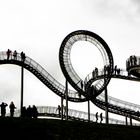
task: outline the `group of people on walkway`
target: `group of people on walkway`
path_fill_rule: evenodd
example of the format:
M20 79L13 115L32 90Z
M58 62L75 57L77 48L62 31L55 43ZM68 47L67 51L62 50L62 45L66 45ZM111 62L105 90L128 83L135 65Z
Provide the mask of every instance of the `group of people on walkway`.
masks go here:
M36 106L34 105L33 104L32 108L30 104L27 108L24 106L22 107L21 112L21 117L26 118L37 118L38 116L38 111Z
M4 117L5 117L6 113L6 107L9 105L7 103L3 102L0 104L1 112L1 116ZM13 117L14 115L14 111L15 113L16 106L15 106L13 101L12 100L9 106L10 112L10 117Z
M13 52L12 52L9 48L6 53L7 57L7 60L9 60L11 56L11 59L14 58L12 59L17 60L17 56L18 54L16 50ZM21 61L23 61L24 62L26 58L26 56L24 52L22 51L19 56L21 57Z
M109 74L110 70L110 66L108 65L104 65L103 74L105 75ZM116 64L113 69L113 74L115 75L119 75L121 71L121 69L116 67L118 66ZM99 71L97 67L95 67L95 68L92 72L92 78L96 78L99 74Z
M22 107L21 112L21 117L30 118L37 118L38 116L38 111L36 106L34 104L31 108L30 104L27 108L24 106ZM6 108L8 105L7 103L3 102L0 104L1 112L1 117L5 117L7 113L6 112ZM16 107L13 101L12 100L10 104L9 104L10 113L10 117L14 117L14 115Z

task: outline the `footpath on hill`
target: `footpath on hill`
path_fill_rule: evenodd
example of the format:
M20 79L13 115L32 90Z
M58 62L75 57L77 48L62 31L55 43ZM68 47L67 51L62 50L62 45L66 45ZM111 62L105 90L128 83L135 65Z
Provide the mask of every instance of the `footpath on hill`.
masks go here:
M33 139L37 139L62 140L130 140L128 139L133 140L140 139L140 127L136 126L129 126L119 125L107 124L109 125L103 124L94 123L75 121L71 121L51 119L32 119L14 118L6 117L4 118L0 118L0 131L1 137L14 139L18 138L22 138L23 140L28 138Z

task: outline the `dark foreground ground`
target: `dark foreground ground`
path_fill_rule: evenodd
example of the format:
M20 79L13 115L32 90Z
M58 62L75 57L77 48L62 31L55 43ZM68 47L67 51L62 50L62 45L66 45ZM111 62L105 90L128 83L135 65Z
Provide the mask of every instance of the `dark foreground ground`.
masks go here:
M16 140L14 139L32 140L36 139L41 140L140 140L140 127L133 126L113 125L100 124L84 122L74 121L70 121L50 119L32 119L12 118L7 117L5 118L0 118L0 139L7 139Z

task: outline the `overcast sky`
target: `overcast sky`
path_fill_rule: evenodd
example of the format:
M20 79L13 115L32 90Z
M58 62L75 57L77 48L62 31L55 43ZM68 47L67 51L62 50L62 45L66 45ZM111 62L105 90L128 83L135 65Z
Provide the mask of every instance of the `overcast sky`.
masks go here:
M59 0L52 0L48 1L44 0L36 1L38 0L11 0L13 1L7 0L4 1L0 0L0 51L6 51L7 49L16 50L19 52L24 51L26 55L27 55L37 62L51 74L57 80L64 84L65 80L60 68L58 56L61 43L67 34L76 30L88 30L94 32L103 38L109 46L113 55L115 64L124 69L125 69L125 62L129 56L134 54L139 56L140 50L139 44L140 30L140 0L125 0L121 1L115 0ZM60 98L51 91L33 75L29 72L25 70L24 93L24 105L48 105L57 106L60 102ZM0 102L4 101L9 104L12 99L19 108L20 102L20 67L11 65L2 65L0 68ZM116 79L112 79L108 88L109 95L118 98L135 103L139 104L139 91L140 93L139 83L132 82ZM91 46L83 48L78 47L73 52L72 61L77 72L80 76L84 77L90 73L97 60L91 58L96 55L101 58L101 56L95 53L91 44ZM70 107L81 110L83 109L83 104L75 104L70 105ZM81 58L83 61L81 64ZM78 58L75 56L78 55Z

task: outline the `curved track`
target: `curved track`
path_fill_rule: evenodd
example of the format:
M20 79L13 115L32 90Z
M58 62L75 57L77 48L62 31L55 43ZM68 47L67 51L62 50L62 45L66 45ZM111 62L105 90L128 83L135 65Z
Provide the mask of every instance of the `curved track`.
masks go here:
M120 115L127 116L137 119L139 118L136 118L140 115L138 111L140 110L140 106L123 101L110 97L109 96L109 101L106 105L104 97L101 93L105 90L111 78L119 78L127 80L140 81L139 77L133 77L129 75L128 76L128 71L122 70L120 68L116 68L114 69L113 61L113 57L110 49L107 44L101 37L94 33L89 31L82 30L78 30L78 31L73 32L66 36L61 45L59 55L59 59L61 68L63 73L70 84L82 95L91 100L94 104L103 109L105 109L107 105L109 111ZM76 41L87 41L93 44L93 46L98 48L101 53L104 62L103 69L100 70L96 68L94 71L85 78L84 83L82 80L77 74L74 70L71 63L70 56L71 49L73 45ZM132 74L132 68L131 68L129 73ZM138 75L135 71L135 76Z
M79 30L81 31L77 31L73 32L66 37L63 41L60 48L59 59L61 68L62 68L63 73L68 81L73 87L76 91L68 89L68 100L74 102L82 102L86 101L90 99L95 105L102 109L105 109L107 105L108 107L108 111L117 114L125 116L131 117L136 120L139 120L140 113L137 111L140 111L140 105L133 104L128 102L117 99L112 97L108 97L108 104L105 103L104 95L103 92L104 90L107 86L111 78L118 78L128 80L136 81L140 82L140 78L135 76L131 76L133 68L134 69L133 65L132 65L126 68L131 72L128 76L128 71L120 69L120 72L117 74L112 72L114 71L113 58L111 51L105 41L100 37L96 34L88 31ZM93 76L93 72L86 77L84 81L80 78L74 70L71 63L70 58L70 53L72 46L75 42L80 40L81 41L88 41L90 42L99 49L103 58L104 64L103 69L99 70L98 71L98 76L97 74ZM42 66L32 59L29 57L27 55L25 61L23 61L20 54L18 53L16 58L13 57L13 53L11 53L9 59L7 59L7 55L6 52L0 52L0 64L14 64L23 67L29 71L33 74L52 91L59 96L65 98L65 86L64 86L51 76ZM106 73L105 70L104 66L105 66L109 67L108 68ZM90 91L91 87L94 87L95 90ZM81 87L81 82L84 83L84 89L82 85ZM134 74L139 73L137 70ZM140 67L140 62L139 65Z
M83 81L78 75L73 68L71 62L70 58L70 54L73 44L78 41L87 41L91 43L98 48L103 58L104 65L108 67L109 68L108 71L107 75L104 79L97 82L96 85L94 85L96 91L94 96L96 97L97 96L105 89L109 82L110 81L113 70L113 57L110 49L106 43L101 37L96 34L92 32L83 30L79 30L71 33L64 39L61 45L59 53L59 60L62 71L64 75L68 81L73 87L75 90L79 92L79 94L83 95L88 98L87 90L90 88L88 87L84 88L83 88L82 84L85 87L85 83ZM90 84L87 85L90 86ZM97 86L101 85L100 86L100 87ZM97 70L98 72L98 69Z

